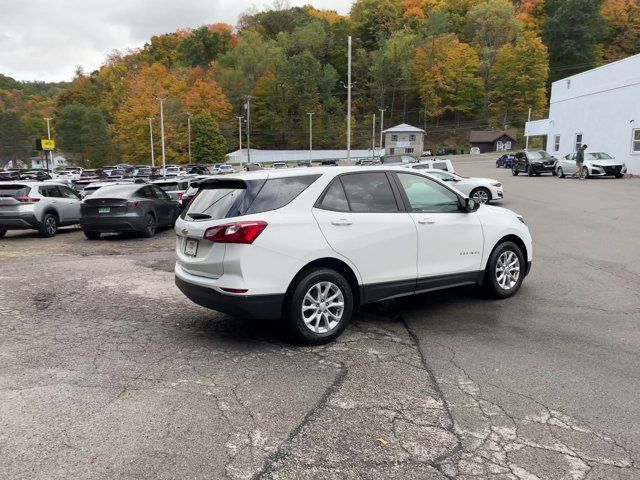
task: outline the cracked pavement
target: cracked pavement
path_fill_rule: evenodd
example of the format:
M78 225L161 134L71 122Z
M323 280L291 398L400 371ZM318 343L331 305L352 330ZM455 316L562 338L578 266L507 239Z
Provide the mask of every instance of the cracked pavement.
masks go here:
M640 226L619 219L631 214L640 183L634 180L615 182L617 197L607 196L613 183L513 177L482 162L455 166L464 173L500 178L506 185L507 206L525 215L535 238L534 271L517 297L502 302L486 301L475 289L465 288L366 307L337 342L323 347L305 348L288 345L277 324L235 319L198 307L183 297L173 284L173 233L167 230L149 241L125 236L89 242L78 230L65 230L52 239L40 239L30 232L13 232L0 241L0 463L0 478L59 479L75 478L338 479L640 479L640 384L638 376L640 258L634 249ZM593 214L605 201L617 216L603 219ZM578 211L563 200L577 194L586 196ZM544 187L547 210L536 203Z

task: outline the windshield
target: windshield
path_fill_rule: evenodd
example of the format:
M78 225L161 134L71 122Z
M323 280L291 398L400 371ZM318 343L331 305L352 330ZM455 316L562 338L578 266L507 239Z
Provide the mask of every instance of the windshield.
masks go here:
M610 160L614 158L612 157L606 153L602 152L595 152L593 153L589 153L588 156L595 159L602 160Z
M528 152L527 154L530 160L546 160L554 158L544 150L538 150L540 151Z

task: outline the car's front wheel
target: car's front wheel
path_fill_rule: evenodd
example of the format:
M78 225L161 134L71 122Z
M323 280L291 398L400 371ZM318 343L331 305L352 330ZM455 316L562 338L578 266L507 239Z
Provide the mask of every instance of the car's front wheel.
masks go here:
M353 310L353 293L348 281L339 273L329 268L316 268L302 273L294 282L294 288L289 297L285 309L285 314L288 330L294 341L307 345L319 345L331 342L343 332L351 318Z
M495 248L490 257L486 268L484 285L488 293L495 298L507 298L515 294L519 289L522 283L524 277L526 266L524 255L519 246L513 242L507 241L500 244Z
M489 190L482 187L480 187L473 190L470 195L473 200L481 204L486 204L490 202L491 198L491 194Z
M101 233L99 232L84 230L83 231L83 232L87 239L92 240L96 240L100 239L101 235Z
M561 166L557 170L557 177L560 178L565 178L565 175Z
M56 234L58 227L58 219L56 215L52 213L46 213L43 218L41 225L39 229L39 235L43 237L52 237Z
M528 166L526 171L528 176L532 177L534 173L532 168L530 164L529 166Z

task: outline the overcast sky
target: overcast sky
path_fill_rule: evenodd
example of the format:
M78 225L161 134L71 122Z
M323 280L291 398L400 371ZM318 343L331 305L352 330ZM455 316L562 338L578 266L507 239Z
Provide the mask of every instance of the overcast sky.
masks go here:
M97 69L111 50L140 47L154 34L173 32L179 28L196 27L206 23L224 22L235 26L239 15L253 7L264 9L271 1L237 0L28 0L0 0L0 73L21 80L63 81L71 79L77 65L81 65L87 72ZM337 10L341 14L348 13L351 4L351 0L290 0L292 6L311 4L316 8Z

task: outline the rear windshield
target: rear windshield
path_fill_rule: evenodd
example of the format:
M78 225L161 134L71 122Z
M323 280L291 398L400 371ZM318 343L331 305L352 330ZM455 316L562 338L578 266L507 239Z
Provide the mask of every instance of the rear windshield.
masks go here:
M136 185L131 185L109 185L98 188L92 195L94 197L122 198L126 198L134 191L140 186Z
M31 187L23 185L0 185L0 197L6 197L27 196Z
M291 202L310 185L321 176L319 175L303 175L305 176L287 177L264 180L250 180L246 181L238 180L221 181L203 185L189 205L188 209L183 213L182 217L191 220L200 220L219 219L258 213L279 209Z

